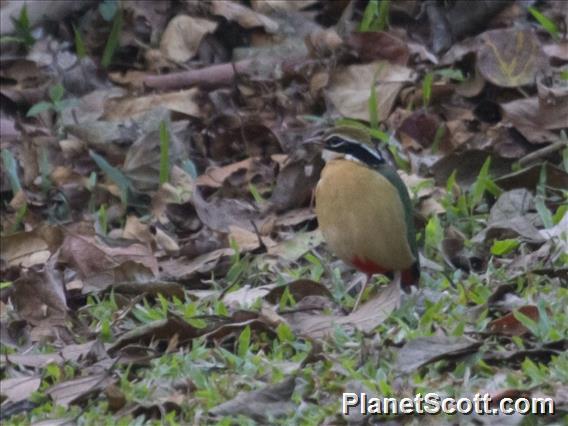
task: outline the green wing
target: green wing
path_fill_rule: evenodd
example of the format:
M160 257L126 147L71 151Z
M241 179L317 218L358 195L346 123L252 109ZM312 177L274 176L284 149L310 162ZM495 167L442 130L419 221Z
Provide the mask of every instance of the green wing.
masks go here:
M378 167L378 171L396 188L402 202L405 214L405 220L407 232L407 240L417 263L419 259L416 237L416 233L414 223L412 202L408 193L406 186L394 168L393 168L387 164L385 164Z

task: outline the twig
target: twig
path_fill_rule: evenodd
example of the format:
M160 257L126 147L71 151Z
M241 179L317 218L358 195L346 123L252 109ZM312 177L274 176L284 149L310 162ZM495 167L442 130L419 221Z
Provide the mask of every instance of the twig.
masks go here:
M144 78L144 85L149 88L153 88L163 90L169 90L180 89L195 85L200 85L208 87L217 87L230 85L235 77L235 72L244 73L252 71L261 67L276 67L279 63L284 68L292 68L297 64L306 60L306 57L298 57L284 58L274 57L276 58L258 59L247 59L233 63L227 63L212 65L204 68L161 75L151 75Z
M552 144L540 149L530 153L523 157L518 161L519 165L524 166L535 162L540 159L545 157L554 152L568 146L568 142L564 140L560 140Z

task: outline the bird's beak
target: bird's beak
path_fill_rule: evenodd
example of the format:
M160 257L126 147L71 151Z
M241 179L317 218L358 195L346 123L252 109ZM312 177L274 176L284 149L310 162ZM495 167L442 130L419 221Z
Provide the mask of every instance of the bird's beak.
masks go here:
M309 138L303 140L301 144L303 145L310 144L319 145L323 145L323 141L320 135L316 136L313 136Z
M323 145L324 144L323 139L324 134L325 134L324 130L321 130L321 129L314 132L306 139L302 140L302 145L307 144Z

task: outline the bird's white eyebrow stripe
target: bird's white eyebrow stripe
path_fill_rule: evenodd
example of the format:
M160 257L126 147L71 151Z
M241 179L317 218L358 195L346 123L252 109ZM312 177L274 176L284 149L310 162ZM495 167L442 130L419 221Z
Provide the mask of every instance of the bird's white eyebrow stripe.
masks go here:
M347 137L341 136L339 137L347 142L355 144L360 148L362 148L366 150L369 154L378 160L381 161L383 160L382 156L374 150L365 144L360 143L354 140Z

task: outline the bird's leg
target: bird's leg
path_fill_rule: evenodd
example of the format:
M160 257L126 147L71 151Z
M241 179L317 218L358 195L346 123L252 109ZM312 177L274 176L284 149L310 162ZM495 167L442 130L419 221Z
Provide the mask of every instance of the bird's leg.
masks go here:
M366 275L366 279L362 286L361 290L360 290L355 303L353 307L352 312L356 311L358 307L363 294L369 282L371 281L372 275ZM395 286L400 289L401 281L401 271L395 271L394 274L393 280L390 282Z
M358 294L357 298L354 305L352 309L352 312L356 311L358 307L363 294L366 288L372 277L372 275L367 273L366 278L361 287L361 289Z
M402 275L401 271L395 271L394 274L393 281L390 282L393 283L400 291L401 285L401 275Z

